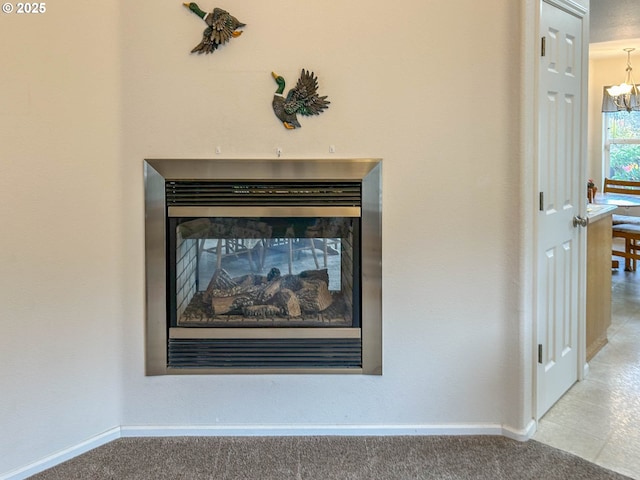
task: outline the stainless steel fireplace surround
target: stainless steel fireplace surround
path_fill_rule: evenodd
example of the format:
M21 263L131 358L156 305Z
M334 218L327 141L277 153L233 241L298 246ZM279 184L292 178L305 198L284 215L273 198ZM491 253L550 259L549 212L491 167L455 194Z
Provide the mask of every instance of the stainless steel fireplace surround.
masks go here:
M146 274L146 375L245 373L339 373L382 374L381 241L381 159L256 160L252 159L157 159L144 161Z

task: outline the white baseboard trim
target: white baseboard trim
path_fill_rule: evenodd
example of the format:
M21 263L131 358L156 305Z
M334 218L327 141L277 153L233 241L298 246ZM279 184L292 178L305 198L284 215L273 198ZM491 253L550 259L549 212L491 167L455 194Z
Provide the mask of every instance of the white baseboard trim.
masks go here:
M46 457L24 467L0 475L0 480L22 480L107 443L119 438L134 437L210 436L400 436L419 435L430 436L443 435L448 436L471 435L499 435L521 441L529 440L535 431L535 421L531 420L524 430L516 430L499 425L489 424L447 425L289 425L241 425L157 426L133 425L116 427L93 437L76 445Z
M525 428L521 430L517 430L507 427L503 427L502 431L502 435L515 440L520 441L526 441L532 438L535 433L537 428L537 424L535 420L531 419L525 427Z
M65 449L28 465L0 475L0 480L22 480L73 458L88 451L110 442L121 437L120 427L115 427L73 446Z
M507 430L499 425L299 425L248 425L222 426L218 425L182 426L139 426L132 425L121 427L121 437L142 437L199 436L376 436L431 435L502 435L512 438L521 439L526 436L526 432L518 432Z

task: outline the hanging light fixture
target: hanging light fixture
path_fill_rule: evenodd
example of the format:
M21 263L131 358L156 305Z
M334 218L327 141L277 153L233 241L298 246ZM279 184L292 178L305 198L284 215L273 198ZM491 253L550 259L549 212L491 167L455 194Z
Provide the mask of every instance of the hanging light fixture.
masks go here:
M626 76L625 80L622 84L613 86L606 89L608 94L612 97L613 102L619 110L626 110L630 112L633 110L640 110L639 97L638 89L632 77L632 68L630 58L631 52L635 50L635 48L625 48L624 51L627 52L627 59Z

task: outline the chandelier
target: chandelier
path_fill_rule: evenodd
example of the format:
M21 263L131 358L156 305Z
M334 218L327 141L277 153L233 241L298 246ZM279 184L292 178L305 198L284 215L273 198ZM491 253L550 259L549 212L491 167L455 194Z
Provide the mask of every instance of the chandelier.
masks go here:
M638 89L632 77L632 68L630 58L631 52L635 50L635 48L625 48L624 51L627 52L627 58L626 77L624 82L619 85L615 85L606 89L618 110L625 110L629 112L633 110L640 110L639 97Z

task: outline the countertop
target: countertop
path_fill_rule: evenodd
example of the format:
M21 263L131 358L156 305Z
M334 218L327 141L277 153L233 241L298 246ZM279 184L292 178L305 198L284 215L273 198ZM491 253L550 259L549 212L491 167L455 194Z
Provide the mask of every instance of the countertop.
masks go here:
M618 207L614 205L594 204L587 204L587 216L590 222L596 221L605 216L613 213Z

